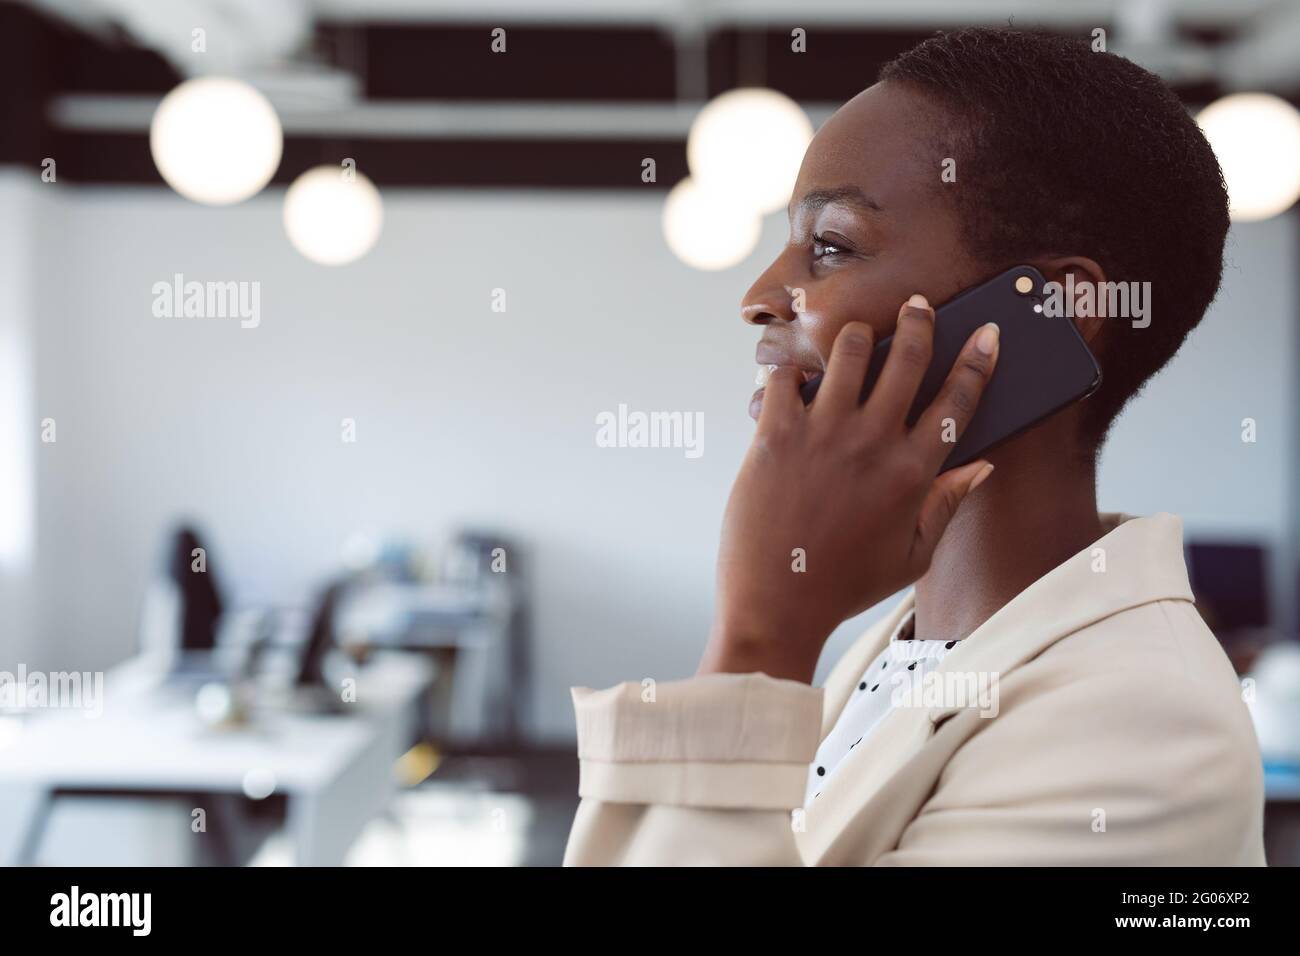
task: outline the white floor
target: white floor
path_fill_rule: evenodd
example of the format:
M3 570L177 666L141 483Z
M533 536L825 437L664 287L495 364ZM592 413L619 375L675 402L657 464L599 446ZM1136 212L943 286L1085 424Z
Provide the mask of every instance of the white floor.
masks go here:
M447 788L426 788L401 795L387 816L372 822L363 832L346 859L347 866L516 866L522 862L525 836L532 812L527 799L515 794L497 794ZM255 866L283 866L291 864L291 847L278 835L267 842L251 863Z
M370 823L348 854L346 866L513 866L522 863L526 836L533 812L528 799L517 794L494 793L476 787L445 785L424 787L401 794L385 816ZM127 799L62 799L51 815L38 856L39 865L55 866L185 865L192 863L188 808ZM257 866L286 866L292 864L292 849L282 834L268 838L251 863Z

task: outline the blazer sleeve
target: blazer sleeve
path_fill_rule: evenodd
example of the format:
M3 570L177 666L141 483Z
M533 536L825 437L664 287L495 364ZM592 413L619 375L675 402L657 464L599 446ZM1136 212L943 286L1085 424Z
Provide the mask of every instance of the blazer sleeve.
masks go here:
M680 681L641 685L629 682L605 690L573 689L580 763L579 806L566 849L564 865L803 865L795 844L791 810L802 805L809 764L819 746L823 689L759 674L712 674Z
M1004 710L974 733L949 759L933 792L891 850L875 861L877 865L1262 865L1262 767L1247 710L1229 686L1210 686L1184 678L1151 680L1130 670L1094 675L1062 686L1038 685L1037 691L1004 695Z

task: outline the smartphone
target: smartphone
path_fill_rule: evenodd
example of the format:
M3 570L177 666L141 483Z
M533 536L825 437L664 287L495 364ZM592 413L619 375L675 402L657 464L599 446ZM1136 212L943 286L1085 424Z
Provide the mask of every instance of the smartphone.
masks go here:
M924 376L906 422L911 427L938 394L963 346L977 328L992 320L1001 327L998 362L973 417L943 465L942 472L977 459L994 446L1094 392L1101 382L1101 369L1070 317L1048 315L1044 307L1046 280L1034 267L1019 265L979 285L963 291L936 309L932 362ZM859 401L865 401L879 377L893 336L878 342L870 362ZM803 383L800 390L805 405L812 401L820 386L822 374Z

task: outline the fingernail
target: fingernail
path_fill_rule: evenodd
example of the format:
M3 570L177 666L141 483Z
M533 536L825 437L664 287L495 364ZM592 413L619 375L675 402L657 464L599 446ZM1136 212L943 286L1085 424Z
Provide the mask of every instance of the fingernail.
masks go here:
M980 471L972 481L968 489L967 494L974 491L994 470L993 464L987 463L984 468Z
M930 306L927 299L922 294L914 294L907 300L907 305L912 307L926 310L930 310Z
M990 322L983 326L977 334L975 342L976 348L985 355L993 355L997 348L1000 334L999 326L995 323Z

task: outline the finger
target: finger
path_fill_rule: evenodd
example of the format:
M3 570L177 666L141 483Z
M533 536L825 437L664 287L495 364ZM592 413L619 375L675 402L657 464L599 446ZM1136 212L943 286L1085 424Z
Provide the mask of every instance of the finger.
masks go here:
M925 297L918 294L911 297L900 310L896 327L880 377L873 389L867 403L867 412L878 420L898 424L903 423L915 399L916 393L932 357L934 326L934 314Z
M842 412L856 408L871 358L874 342L874 336L871 327L862 322L849 322L839 332L833 345L824 379L819 389L816 404L824 411Z
M999 327L990 321L976 330L963 347L938 394L912 430L912 439L923 444L927 462L937 469L947 457L974 415L997 360L999 349Z
M983 460L978 460L939 476L932 485L921 507L913 550L913 557L919 567L928 567L931 558L942 536L960 505L993 471L993 465Z
M803 377L797 368L789 366L781 366L771 372L763 392L762 407L759 415L758 426L760 431L770 432L791 426L803 412L804 408L798 389Z

